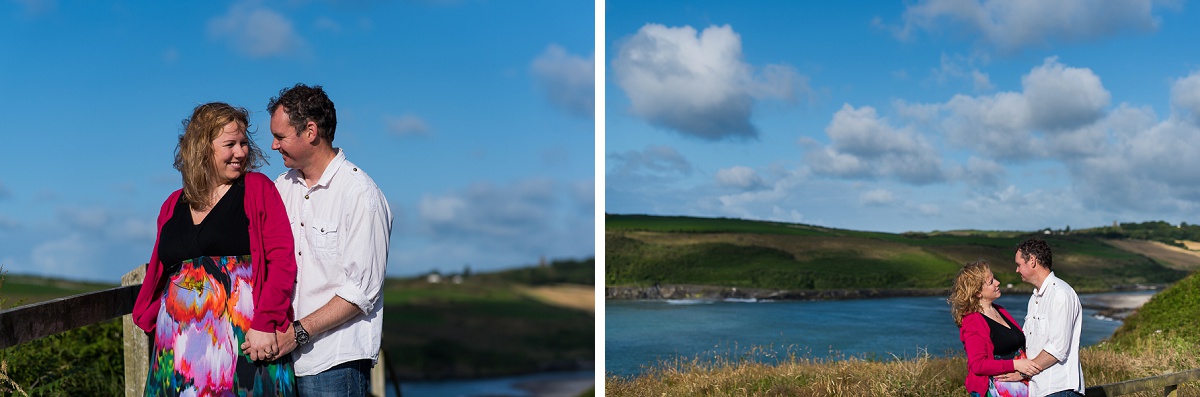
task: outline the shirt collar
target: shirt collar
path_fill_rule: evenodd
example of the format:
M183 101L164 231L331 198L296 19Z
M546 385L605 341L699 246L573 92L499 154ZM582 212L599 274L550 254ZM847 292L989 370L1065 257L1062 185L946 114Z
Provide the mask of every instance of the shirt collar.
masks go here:
M311 186L310 188L314 188L318 186L327 187L329 183L345 161L347 160L342 149L338 148L334 148L336 155L325 168L320 179L317 182L315 186Z
M1042 288L1035 288L1033 292L1035 296L1036 295L1040 297L1044 295L1046 291L1056 285L1059 280L1052 271L1043 281Z

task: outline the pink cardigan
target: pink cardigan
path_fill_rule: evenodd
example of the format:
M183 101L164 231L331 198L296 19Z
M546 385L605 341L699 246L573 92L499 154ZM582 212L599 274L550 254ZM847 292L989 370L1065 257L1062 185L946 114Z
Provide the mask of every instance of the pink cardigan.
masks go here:
M965 386L968 393L977 392L982 396L987 394L989 377L1014 371L1013 360L995 360L993 355L994 345L990 338L990 328L983 314L979 312L964 315L960 329L960 338L965 348L968 364L968 373L965 379ZM993 305L1001 315L1010 320L1019 332L1021 327L1001 305Z
M292 303L296 274L296 267L293 238L284 204L273 182L262 173L250 172L245 175L245 193L244 206L249 222L249 230L253 271L254 314L250 328L263 332L286 331L293 319ZM150 334L154 332L161 303L161 296L169 276L162 274L164 266L158 259L158 235L155 242L150 261L147 266L145 279L136 298L132 314L135 324ZM182 193L182 189L172 193L162 206L157 222L160 235L164 224L172 217L174 208Z

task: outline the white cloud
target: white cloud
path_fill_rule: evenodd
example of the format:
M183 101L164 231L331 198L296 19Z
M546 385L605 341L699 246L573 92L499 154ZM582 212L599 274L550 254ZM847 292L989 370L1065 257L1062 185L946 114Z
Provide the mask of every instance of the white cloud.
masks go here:
M1082 127L1099 119L1110 102L1111 95L1102 85L1099 78L1090 69L1066 67L1052 57L1046 59L1042 65L1034 69L1022 78L1024 96L1030 109L1030 115L1033 128L1048 130L1063 130Z
M1003 92L993 95L976 97L957 95L940 107L948 113L941 121L941 127L952 144L971 149L988 157L1004 159L1017 159L1042 156L1029 129L1031 117L1027 103L1019 93Z
M912 38L918 30L959 35L963 32L978 36L979 43L1006 52L1014 52L1027 47L1043 46L1053 42L1070 42L1087 41L1110 37L1125 31L1150 31L1158 29L1160 21L1152 13L1156 0L1095 1L1090 0L1033 1L981 0L924 0L907 6L902 16L904 26L895 32L902 39Z
M655 24L646 24L634 35L617 45L617 55L612 65L616 82L630 99L632 113L653 125L676 131L685 135L710 140L756 138L758 133L750 118L755 99L774 98L793 100L797 94L808 91L806 79L788 65L768 65L756 76L753 67L743 61L741 38L729 25L709 27L698 33L691 25L676 28Z
M861 194L859 200L860 204L871 206L881 206L891 204L897 201L897 197L890 191L885 189L874 189Z
M533 61L531 68L543 92L551 103L565 110L570 114L593 120L595 111L595 67L594 54L586 58L570 54L560 46L552 44Z
M715 176L717 184L724 187L730 187L745 190L761 189L764 185L762 178L751 168L743 166L734 166L734 167L718 170Z
M1112 97L1102 85L1100 79L1090 69L1066 67L1051 57L1022 77L1023 92L1002 92L991 95L974 97L957 95L938 108L948 114L939 123L950 142L958 146L971 149L990 158L1017 160L1084 153L1094 150L1088 142L1094 142L1096 131L1089 129L1102 119Z
M577 253L593 244L593 211L590 205L592 197L583 198L580 183L562 183L547 179L528 179L508 185L477 183L461 190L438 195L424 195L417 206L418 233L435 244L471 247L480 253L477 260L486 261L490 255L513 255L534 258L544 254L555 258L567 252Z
M952 81L961 80L970 82L973 88L976 92L984 92L993 90L994 86L991 82L988 74L981 71L973 65L978 61L973 57L965 57L960 55L952 56L942 54L939 68L935 69L932 73L937 82L943 84Z
M986 188L993 188L999 185L1002 181L1006 171L1002 165L994 161L973 156L968 159L964 172L963 178L969 185Z
M1073 175L1075 188L1086 203L1100 208L1145 211L1160 211L1187 213L1200 209L1200 174L1194 171L1200 168L1200 144L1196 139L1200 134L1200 126L1177 119L1168 119L1135 131L1127 131L1113 135L1114 143L1105 149L1102 154L1066 161ZM1131 109L1125 112L1137 112Z
M919 213L924 216L935 216L940 214L941 210L939 206L931 204L921 204L916 207Z
M894 128L886 119L878 116L874 108L868 106L856 109L846 103L834 116L826 131L832 142L828 147L810 149L805 157L805 162L816 173L849 178L892 178L914 184L925 184L939 182L945 179L939 155L933 146L920 135L908 128ZM806 141L805 145L813 146L816 142Z
M728 216L751 219L765 219L781 221L798 222L804 219L803 214L797 210L789 207L789 199L793 197L794 191L806 181L808 174L803 170L784 172L767 188L730 194L718 195L715 200L701 205L706 211L714 211L724 216Z
M1196 125L1200 125L1200 71L1197 71L1184 78L1177 79L1171 86L1171 101L1172 111L1179 117L1189 121Z
M256 4L240 3L231 6L227 14L210 20L208 24L208 32L211 37L224 40L238 52L254 58L293 55L301 53L307 49L307 44L294 28L290 20L278 12Z
M668 146L650 146L641 151L631 151L609 154L608 158L612 160L611 164L616 167L609 172L619 176L651 174L666 175L664 174L687 175L692 172L692 166L689 161L673 148Z
M432 130L426 122L421 118L415 115L410 114L406 114L399 117L388 117L385 121L388 131L394 135L402 137L411 136L427 136L432 134Z
M100 249L95 242L77 233L73 233L61 238L41 243L32 248L30 259L34 267L45 274L62 276L69 275L74 278L95 278L98 272L96 268L90 268L89 264L94 263L100 253ZM134 264L129 264L131 269Z

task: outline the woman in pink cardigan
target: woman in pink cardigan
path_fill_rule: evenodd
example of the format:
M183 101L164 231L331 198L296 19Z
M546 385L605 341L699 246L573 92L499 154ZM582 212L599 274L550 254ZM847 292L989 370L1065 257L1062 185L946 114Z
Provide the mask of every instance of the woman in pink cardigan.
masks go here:
M1021 380L1042 371L1039 367L1026 357L1024 351L1025 340L1023 332L1011 316L1003 307L993 304L994 300L1000 297L999 281L995 279L987 261L981 260L965 265L956 277L948 302L951 307L951 313L960 330L960 337L966 352L968 363L968 373L965 380L966 391L972 396L1006 396L1023 397L1028 395L1027 381Z
M295 379L290 355L277 356L276 331L286 331L293 319L291 304L296 274L293 239L285 207L272 181L262 173L252 172L263 160L262 153L248 138L248 111L222 103L208 103L195 108L191 117L185 120L174 164L182 174L183 188L172 193L163 205L158 218L158 235L133 311L134 322L154 338L145 396L213 395L256 395L295 396Z

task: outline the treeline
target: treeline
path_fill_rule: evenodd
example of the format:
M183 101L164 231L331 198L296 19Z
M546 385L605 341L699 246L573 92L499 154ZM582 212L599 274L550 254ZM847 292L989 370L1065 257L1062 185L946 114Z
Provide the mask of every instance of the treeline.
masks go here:
M1139 223L1120 223L1113 226L1080 230L1071 234L1081 234L1113 239L1133 239L1155 241L1170 245L1186 248L1179 240L1200 241L1200 225L1194 225L1183 222L1176 226L1164 221L1151 221Z

